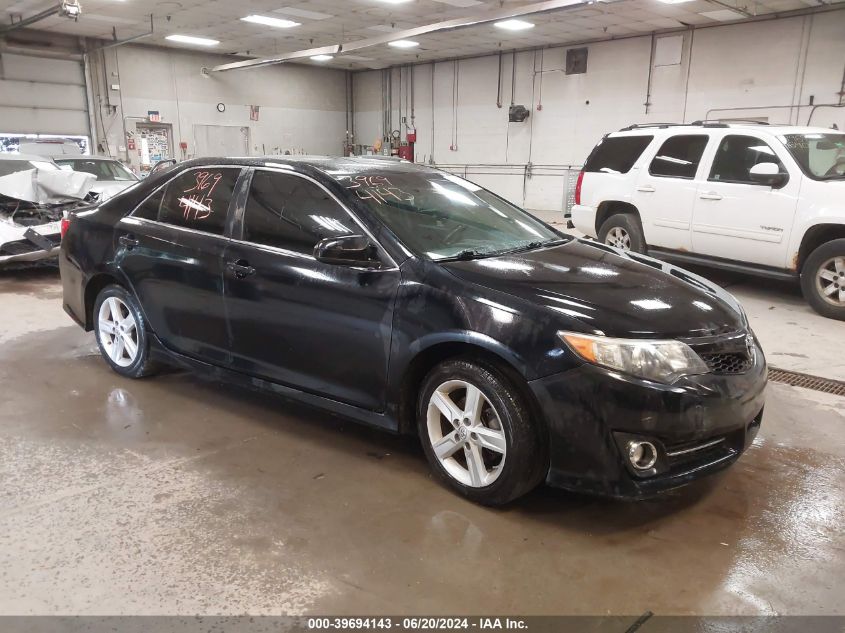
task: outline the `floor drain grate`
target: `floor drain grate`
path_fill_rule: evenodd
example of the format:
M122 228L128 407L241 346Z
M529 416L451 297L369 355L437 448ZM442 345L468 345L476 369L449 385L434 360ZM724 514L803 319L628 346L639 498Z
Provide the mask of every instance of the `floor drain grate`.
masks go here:
M819 377L807 374L774 368L770 368L768 376L770 381L787 384L789 385L837 395L845 396L845 382Z

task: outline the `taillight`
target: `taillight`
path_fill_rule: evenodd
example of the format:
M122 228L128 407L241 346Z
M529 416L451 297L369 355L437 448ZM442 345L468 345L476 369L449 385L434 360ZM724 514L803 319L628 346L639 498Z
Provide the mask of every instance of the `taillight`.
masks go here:
M583 169L579 174L577 180L574 195L574 202L577 206L581 204L581 196L584 173Z
M64 239L66 235L70 225L70 219L68 216L64 216L61 220L60 227L61 238Z

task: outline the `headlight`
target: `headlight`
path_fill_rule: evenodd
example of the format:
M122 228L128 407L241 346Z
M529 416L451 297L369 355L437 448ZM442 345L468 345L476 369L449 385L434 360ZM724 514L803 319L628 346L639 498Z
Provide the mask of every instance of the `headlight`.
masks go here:
M670 384L683 376L708 373L709 369L704 362L688 345L676 340L654 340L620 339L561 331L558 335L572 351L585 361L653 381Z

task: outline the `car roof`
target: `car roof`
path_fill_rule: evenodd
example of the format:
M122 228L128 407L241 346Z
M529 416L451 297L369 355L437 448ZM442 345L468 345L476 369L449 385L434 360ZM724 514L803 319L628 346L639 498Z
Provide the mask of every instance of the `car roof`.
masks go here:
M30 154L8 153L0 153L0 160L7 160L30 161L51 162L53 161L52 157L46 157Z
M260 167L287 166L291 168L311 168L331 175L335 172L389 171L393 173L438 172L434 168L402 160L388 160L383 157L353 156L348 157L299 155L295 156L279 156L246 157L206 157L194 159L177 164L180 169L213 165L226 165Z

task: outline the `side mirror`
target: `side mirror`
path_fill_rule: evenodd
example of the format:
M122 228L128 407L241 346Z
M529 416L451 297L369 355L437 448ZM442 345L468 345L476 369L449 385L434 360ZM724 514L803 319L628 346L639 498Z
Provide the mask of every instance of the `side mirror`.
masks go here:
M788 180L788 174L780 171L780 167L776 163L770 162L763 162L755 165L749 170L750 179L755 183L772 187L777 188L785 185Z
M314 257L320 262L333 265L352 267L377 268L381 266L376 246L372 243L368 237L361 235L349 235L345 236L322 239L314 248Z

